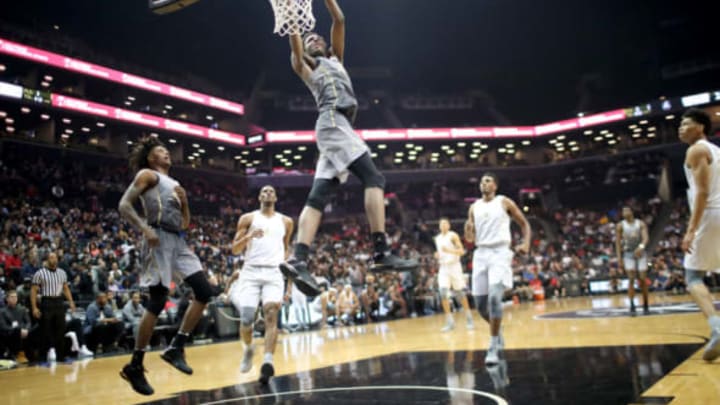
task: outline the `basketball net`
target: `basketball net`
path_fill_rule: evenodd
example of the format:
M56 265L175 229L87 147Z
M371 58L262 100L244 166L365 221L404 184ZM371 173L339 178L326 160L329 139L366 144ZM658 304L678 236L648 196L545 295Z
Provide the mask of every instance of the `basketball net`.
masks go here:
M270 0L275 17L275 22L274 33L282 36L295 34L300 35L312 30L315 26L316 21L312 11L312 0Z

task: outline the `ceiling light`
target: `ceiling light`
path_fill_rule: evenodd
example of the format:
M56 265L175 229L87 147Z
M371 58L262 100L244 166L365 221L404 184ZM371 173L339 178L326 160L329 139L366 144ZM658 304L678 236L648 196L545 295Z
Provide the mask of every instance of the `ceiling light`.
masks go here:
M223 146L219 146L216 148L220 151L224 151L225 149L225 147Z
M21 112L26 114L31 112L30 108L26 107L21 107L20 112L21 110Z
M527 146L531 145L531 141L529 140L524 140L523 142L522 140L522 145Z
M69 124L71 123L71 119L67 118L63 118L62 121L65 124Z
M107 125L106 124L102 122L98 122L96 125L99 127L103 128Z
M207 115L206 118L208 120L213 120L213 116L211 115Z
M5 121L8 124L13 124L15 122L13 118L6 118Z
M299 146L298 149L298 151L306 151L307 149L307 147L305 146Z
M259 147L255 148L255 151L258 152L262 152L263 150L263 148L262 147Z
M86 133L90 132L90 128L87 127L83 127L82 126L81 131Z
M664 118L666 118L666 120L671 120L675 118L675 116L673 115L668 115Z
M414 146L414 144L410 143L409 143L404 146L408 149L412 149Z
M387 145L383 144L379 144L378 146L379 147L377 148L382 150L387 148Z
M177 143L177 140L175 139L169 139L169 141L168 139L169 143L173 144Z
M50 116L47 114L41 114L40 117L42 120L46 120L50 119Z
M466 145L466 143L464 142L458 142L457 145L459 147L465 147Z

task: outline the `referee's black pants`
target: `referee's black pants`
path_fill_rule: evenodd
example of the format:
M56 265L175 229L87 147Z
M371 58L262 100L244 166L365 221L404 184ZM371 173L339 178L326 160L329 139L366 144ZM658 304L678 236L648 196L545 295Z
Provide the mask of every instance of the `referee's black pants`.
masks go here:
M39 322L39 329L41 342L39 355L40 361L44 360L49 349L53 347L55 348L57 360L60 361L64 359L64 337L66 328L64 300L63 297L43 297L40 306L41 316Z

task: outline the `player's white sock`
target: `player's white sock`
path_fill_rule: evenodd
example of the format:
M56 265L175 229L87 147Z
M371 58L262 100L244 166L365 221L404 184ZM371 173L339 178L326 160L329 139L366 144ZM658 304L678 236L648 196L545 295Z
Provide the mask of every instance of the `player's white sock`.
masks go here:
M264 358L263 362L272 364L273 362L273 353L268 352L264 354Z

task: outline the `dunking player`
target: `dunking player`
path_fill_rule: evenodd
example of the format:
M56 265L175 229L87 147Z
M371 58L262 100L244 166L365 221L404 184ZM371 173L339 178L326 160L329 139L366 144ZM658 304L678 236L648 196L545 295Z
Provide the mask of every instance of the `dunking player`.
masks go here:
M502 195L495 195L499 184L496 175L486 172L481 179L480 187L483 197L475 201L469 208L467 221L465 225L465 239L475 243L476 248L473 257L472 290L481 316L490 323L491 343L485 358L485 364L496 364L499 360L499 355L504 347L504 341L500 333L502 318L502 300L505 290L512 288L512 261L510 217L521 227L524 241L514 249L518 254L527 254L530 246L531 228L524 215L512 200Z
M264 357L260 372L260 382L266 384L274 374L273 357L277 339L277 316L283 302L285 283L278 266L286 258L293 229L293 220L275 210L275 204L277 200L276 191L272 186L266 185L260 191L258 199L261 205L260 209L240 216L231 251L235 256L244 251L244 263L238 277L237 284L232 290L230 298L240 315L240 333L244 346L244 354L241 366L241 372L246 373L251 369L254 350L252 342L253 324L258 304L262 301L266 328L265 332Z
M626 206L622 209L623 220L616 227L616 251L618 258L618 266L626 271L629 279L628 295L630 300L630 311L633 316L636 312L634 300L635 292L634 283L637 278L642 289L644 314L649 314L648 301L648 287L646 277L648 266L648 260L645 248L648 241L648 232L646 224L641 220L634 217L634 213L630 207Z
M720 272L720 148L707 140L707 136L711 133L711 120L708 114L699 109L690 109L684 113L679 129L679 139L689 145L686 155L684 167L688 185L688 201L691 211L691 217L681 247L686 254L684 258L684 266L686 270L686 279L689 291L707 319L711 330L711 336L703 354L703 360L714 361L720 354L720 317L715 309L712 296L703 282L703 275L709 271Z
M467 286L460 261L460 258L466 253L458 235L451 229L449 218L441 218L439 222L439 227L440 233L435 236L436 256L439 264L438 279L439 290L443 309L447 319L446 324L442 329L443 332L453 330L455 325L454 319L450 310L450 304L449 300L452 292L461 303L466 315L466 325L467 329L474 329L473 319L466 294L467 292Z
M213 293L198 257L189 249L180 233L189 226L190 214L186 193L179 183L168 175L171 164L169 152L157 138L149 137L140 141L132 151L129 159L131 169L137 172L135 178L122 197L119 206L119 211L123 217L142 232L142 273L139 280L142 287L149 287L150 299L140 324L134 352L130 363L124 366L120 375L130 383L135 391L144 395L151 395L154 391L145 378L143 365L144 351L150 341L158 316L165 307L173 271L181 276L192 289L195 297L187 310L178 332L160 357L183 373L192 374L192 370L185 361L184 344L195 327ZM144 209L144 220L135 210L134 205L139 199Z
M327 48L324 38L315 33L308 33L302 38L298 35L290 35L291 57L292 68L314 94L319 112L315 129L319 153L314 182L299 220L297 242L294 247L293 257L280 266L284 274L293 279L302 292L310 296L319 295L319 288L309 272L307 263L309 249L321 221L322 212L330 197L341 183L345 182L350 171L363 183L365 209L370 227L374 251L373 262L370 271L383 271L412 270L418 267L417 261L405 260L391 254L386 242L384 194L385 178L378 170L371 159L367 145L354 131L352 126L358 106L350 78L343 65L345 34L345 21L343 13L335 0L324 0L332 18L331 39L331 49Z

